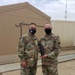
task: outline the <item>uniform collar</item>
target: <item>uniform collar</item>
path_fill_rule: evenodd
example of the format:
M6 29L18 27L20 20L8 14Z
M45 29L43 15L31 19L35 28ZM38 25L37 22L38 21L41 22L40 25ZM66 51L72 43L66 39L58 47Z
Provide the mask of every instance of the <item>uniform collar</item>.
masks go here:
M52 33L48 35L45 35L45 38L48 39L52 38L53 33Z
M46 33L45 37L49 37L54 34L52 33L51 32L48 36Z
M27 34L31 37L32 37L36 36L30 33Z

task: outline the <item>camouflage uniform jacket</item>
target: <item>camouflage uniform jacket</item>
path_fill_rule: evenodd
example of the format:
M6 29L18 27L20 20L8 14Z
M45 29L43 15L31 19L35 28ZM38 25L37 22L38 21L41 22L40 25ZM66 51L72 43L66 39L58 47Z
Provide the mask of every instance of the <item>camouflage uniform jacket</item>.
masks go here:
M52 33L50 35L46 35L42 38L40 40L41 43L44 48L44 54L47 54L49 56L47 58L43 58L42 61L43 64L46 65L52 65L54 63L55 65L57 61L57 57L59 53L60 47L60 41L59 36L57 36Z
M36 36L34 35L26 34L19 40L18 47L18 55L21 61L22 63L22 61L26 61L27 62L27 66L30 67L32 67L36 62L37 64L38 56L38 41Z

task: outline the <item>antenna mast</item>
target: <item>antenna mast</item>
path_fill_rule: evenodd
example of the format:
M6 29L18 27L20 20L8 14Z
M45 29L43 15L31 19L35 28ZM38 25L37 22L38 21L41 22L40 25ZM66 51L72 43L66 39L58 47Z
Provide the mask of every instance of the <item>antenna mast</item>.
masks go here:
M65 20L67 20L67 0L66 0L65 9Z

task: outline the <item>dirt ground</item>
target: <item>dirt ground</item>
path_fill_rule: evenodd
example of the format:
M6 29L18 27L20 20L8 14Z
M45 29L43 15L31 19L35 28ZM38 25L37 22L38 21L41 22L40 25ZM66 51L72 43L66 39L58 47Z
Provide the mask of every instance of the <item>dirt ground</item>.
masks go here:
M59 75L75 75L75 60L71 60L73 61L69 61L61 63L58 64L58 71ZM16 70L18 71L13 71L5 73L2 74L4 75L20 75L20 70ZM39 68L38 66L37 73L36 75L43 75L42 72L41 65Z

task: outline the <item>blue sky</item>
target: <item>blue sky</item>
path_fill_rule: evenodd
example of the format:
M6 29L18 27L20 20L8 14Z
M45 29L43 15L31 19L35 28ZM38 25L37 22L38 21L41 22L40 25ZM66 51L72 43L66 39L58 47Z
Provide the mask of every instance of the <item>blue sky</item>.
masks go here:
M51 16L51 19L54 20L65 20L65 11L66 7L65 9L66 1L66 0L0 0L0 6L2 6L6 5L19 3L26 2L26 1L30 3L31 4L45 13L50 16ZM75 21L75 0L67 0L67 16L67 20L71 21Z

